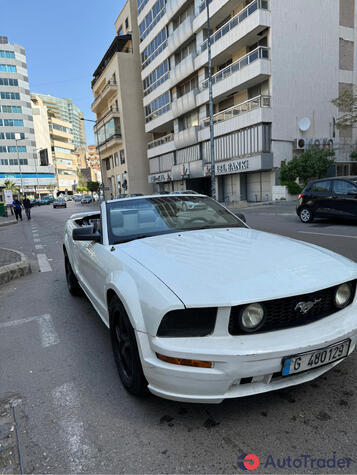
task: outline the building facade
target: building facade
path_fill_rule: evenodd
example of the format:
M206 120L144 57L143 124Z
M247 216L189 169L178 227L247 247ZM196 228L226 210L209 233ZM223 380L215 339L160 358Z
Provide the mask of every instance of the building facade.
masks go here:
M35 94L41 99L48 110L50 116L71 123L72 127L73 142L75 149L80 148L86 148L86 138L83 118L83 114L78 107L73 102L71 98L59 98L49 95Z
M96 114L97 120L94 130L97 140L97 150L102 162L103 180L107 197L138 193L148 194L152 192L152 187L148 182L149 165L146 157L149 135L145 133L142 91L140 73L141 68L139 50L136 0L128 0L115 22L116 35L114 39L95 72L92 82L92 88L94 99L91 110Z
M55 185L55 176L50 161L38 161L37 146L35 139L33 114L32 112L25 49L17 44L10 44L7 37L0 35L0 188L7 179L16 183L22 192L31 195L48 193L49 189Z
M227 202L272 200L275 186L279 184L279 171L282 161L287 161L312 145L336 150L337 174L352 172L347 151L356 143L355 131L338 131L334 125L339 112L331 102L344 90L352 88L356 83L356 0L209 0L210 31L208 31L206 0L138 0L138 17L146 129L152 136L147 152L150 170L149 181L158 190L190 189L210 194L210 152L208 58L208 36L212 43L215 161L217 199Z

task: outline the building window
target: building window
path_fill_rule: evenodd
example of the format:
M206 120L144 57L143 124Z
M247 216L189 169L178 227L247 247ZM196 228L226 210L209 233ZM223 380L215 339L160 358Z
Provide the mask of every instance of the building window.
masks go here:
M9 86L14 86L18 87L18 81L17 79L5 78L0 78L0 85Z
M198 76L192 78L184 83L177 87L177 97L179 98L185 95L194 90L198 89Z
M194 111L184 116L179 119L179 129L180 131L185 130L189 128L194 127L199 125L199 115L198 111Z
M156 99L149 105L145 107L146 122L150 122L150 121L155 119L161 115L167 112L171 109L171 99L169 91L164 94Z
M7 92L0 92L0 98L2 99L19 100L20 100L20 95L19 93Z
M17 71L17 69L15 65L1 64L0 65L0 71L3 72L16 73Z
M116 151L113 155L114 165L114 167L118 167L119 165L118 153Z
M56 146L52 148L55 150L52 150L56 153L58 153L70 155L72 154L72 151L66 148L62 147L56 147Z
M4 165L2 166L7 165L8 165L8 160L6 159L1 159L0 161L0 165Z
M24 124L23 120L9 119L3 119L5 120L0 119L0 126L3 126L7 127L11 126L22 127L24 126Z
M0 135L0 139L3 140L16 140L15 133L10 132L8 133L2 133L1 131ZM20 133L20 138L18 139L23 139L25 138L25 134L24 133Z
M142 13L141 12L144 8L148 2L150 0L137 0L138 10L138 14Z
M177 16L173 22L173 29L175 30L189 17L193 15L194 11L194 6L192 5L185 10L179 15Z
M123 148L121 151L120 149L120 162L121 164L125 164L125 152Z
M141 54L142 64L143 70L147 66L166 48L167 44L167 31L165 27L145 49Z
M12 113L17 114L17 113L21 114L22 112L22 107L20 106L2 106L2 112L5 113Z
M153 7L143 20L139 25L140 41L144 40L164 15L166 11L165 0L157 0Z
M110 161L111 157L109 157L105 159L106 169L108 171L109 171L111 167L110 165Z
M49 165L48 150L46 149L44 149L40 151L40 166L47 166Z
M0 50L0 58L6 58L15 59L15 53L11 51L8 51Z
M129 21L127 17L125 20L125 27L128 31L129 25Z
M193 41L190 43L175 54L175 61L176 65L177 65L181 62L188 56L196 51L196 45L195 41Z
M165 60L162 64L157 67L151 74L144 79L143 84L144 94L145 96L149 94L157 88L164 82L169 78L169 60Z
M13 146L8 146L7 149L8 153L17 153L15 152L22 153L26 153L26 146L17 146L19 147Z
M7 148L4 146L0 146L0 153L6 153L7 152Z
M28 165L28 160L26 159L20 159L20 165Z

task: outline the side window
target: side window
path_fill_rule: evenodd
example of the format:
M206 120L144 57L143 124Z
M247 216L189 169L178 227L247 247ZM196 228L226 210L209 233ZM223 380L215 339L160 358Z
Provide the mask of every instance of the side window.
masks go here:
M312 185L309 191L312 192L325 193L329 193L330 191L330 187L331 181L324 181L320 182L317 182Z
M340 180L337 180L333 182L333 191L337 194L347 194L350 192L357 192L357 190L356 186L349 182Z

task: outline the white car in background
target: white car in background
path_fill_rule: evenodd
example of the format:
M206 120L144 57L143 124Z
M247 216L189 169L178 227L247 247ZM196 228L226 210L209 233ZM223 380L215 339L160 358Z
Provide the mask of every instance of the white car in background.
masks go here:
M337 365L355 349L357 334L357 303L356 294L357 264L324 248L251 229L221 205L207 197L195 194L142 197L102 202L100 211L75 214L66 224L64 240L65 269L69 291L74 295L83 290L110 331L114 356L122 383L128 391L136 395L142 394L148 388L153 394L173 400L218 403L225 399L261 393L291 386L312 380ZM194 208L182 212L182 204L185 200L196 203Z

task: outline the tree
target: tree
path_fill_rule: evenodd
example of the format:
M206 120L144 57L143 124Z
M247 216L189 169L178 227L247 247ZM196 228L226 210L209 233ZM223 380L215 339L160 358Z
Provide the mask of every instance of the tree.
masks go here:
M355 95L353 91L346 91L337 98L332 101L332 102L339 110L341 114L339 118L336 121L336 125L338 129L342 129L350 127L356 127L357 123L357 95Z
M12 191L13 193L17 193L19 192L19 188L18 187L15 183L10 180L5 180L4 183L4 189Z
M328 170L335 162L330 158L334 156L334 152L330 150L325 150L312 147L305 151L300 156L296 156L289 162L287 164L283 162L281 167L280 176L282 184L286 184L290 182L294 182L297 178L305 184L307 184L312 178L322 178L326 176Z
M93 194L94 192L98 192L100 189L100 184L97 182L96 182L91 181L87 182L87 187L88 191L90 191L92 195L92 200L93 198ZM94 203L94 200L93 201Z

